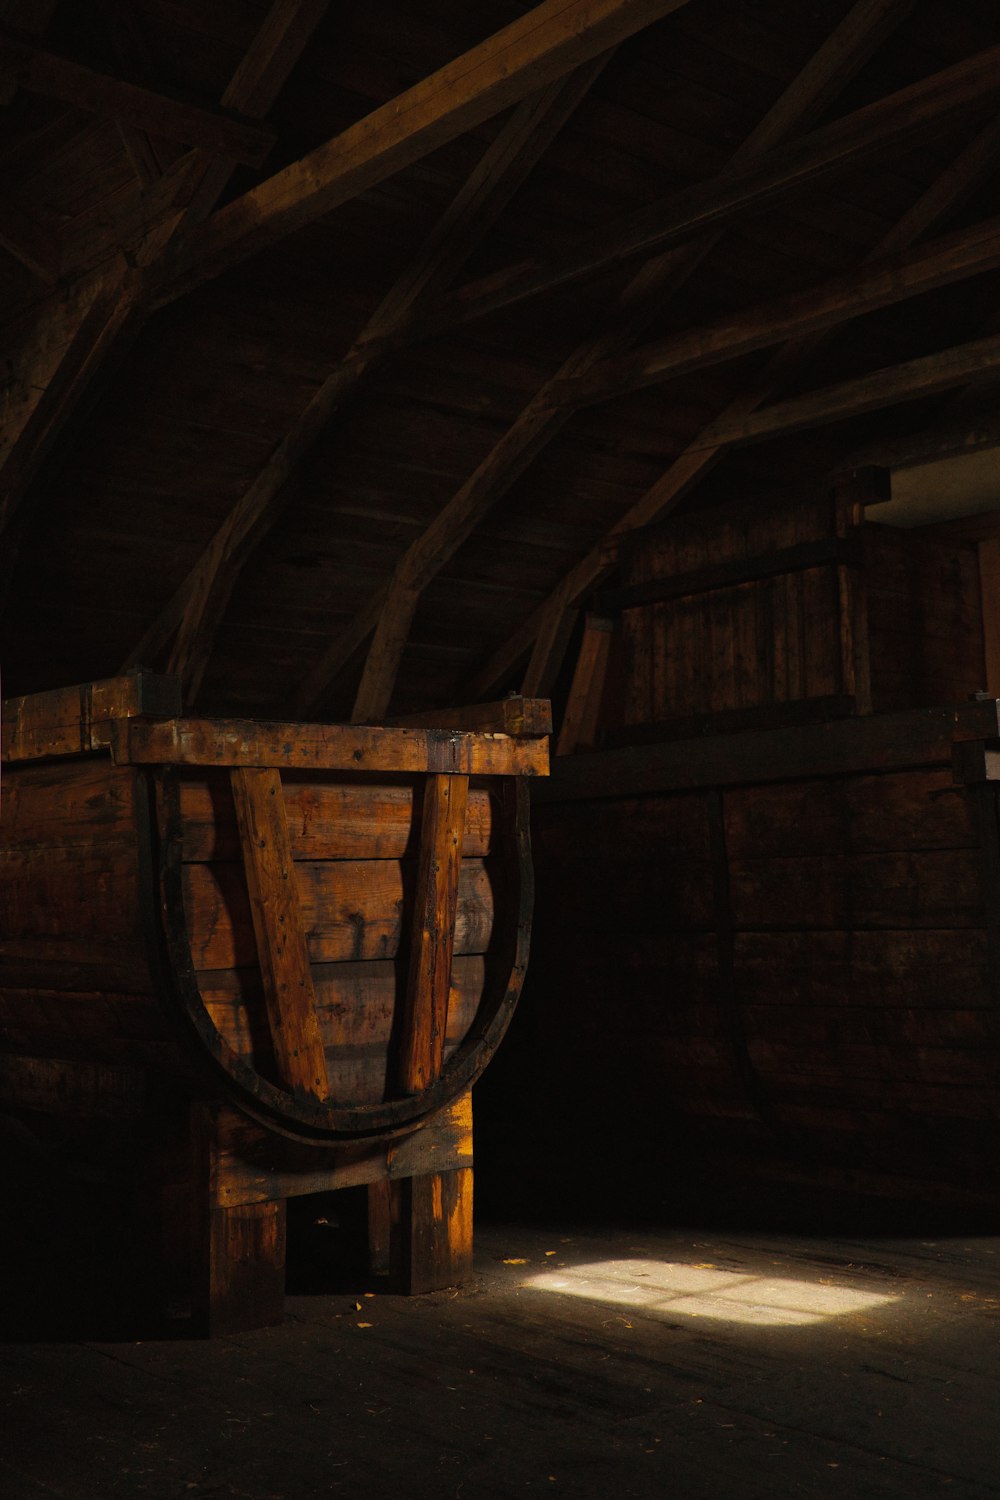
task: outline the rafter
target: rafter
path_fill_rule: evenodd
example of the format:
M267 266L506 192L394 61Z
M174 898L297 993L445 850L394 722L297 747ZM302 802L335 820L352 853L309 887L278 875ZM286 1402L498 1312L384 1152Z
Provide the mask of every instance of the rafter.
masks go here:
M651 258L629 282L601 326L578 346L551 380L547 381L462 487L400 560L388 589L380 592L331 644L301 686L295 701L296 712L312 711L330 683L373 629L374 634L353 710L354 721L378 720L387 713L406 637L422 590L447 562L489 508L498 501L569 418L549 397L557 382L583 374L598 361L627 347L648 319L650 307L680 285L717 240L716 233L697 243ZM768 151L815 113L865 60L888 28L909 9L911 0L860 0L735 153L736 165Z
M553 404L574 409L603 401L795 338L831 329L839 323L1000 267L1000 217L905 253L898 253L804 292L758 304L739 313L639 348L628 357L603 361L586 376L558 383L550 393Z
M805 430L975 382L1000 369L1000 335L994 335L878 370L851 381L843 382L763 407L748 414L717 420L701 432L696 440L697 450L736 446L757 440Z
M43 235L31 218L8 201L5 205L0 223L0 246L4 249L35 275L41 281L50 286L57 281L58 272L52 250L51 237Z
M169 665L171 672L182 677L186 701L195 701L219 623L244 563L281 512L287 500L290 478L344 399L397 342L400 324L416 301L433 296L450 282L583 98L611 55L607 52L524 102L514 111L415 256L358 335L343 361L331 372L229 515L160 615L149 626L128 659L139 661L154 659L177 630Z
M996 47L877 101L799 139L777 146L766 154L737 160L717 175L571 241L543 263L529 262L501 269L454 291L416 333L426 337L477 319L572 282L628 258L681 242L725 223L779 197L807 188L830 176L923 139L1000 91L1000 47Z
M165 266L160 297L166 302L327 213L651 24L686 4L689 0L544 0L540 5L381 107L338 136L226 206Z
M99 8L107 40L117 63L130 82L150 83L152 76L152 64L142 31L141 22L134 7L123 0L99 0ZM163 157L162 148L148 132L119 119L116 125L127 154L135 172L143 183L150 184L162 175L168 159Z
M14 78L20 87L185 144L198 146L250 165L260 165L274 144L275 136L270 130L155 93L144 87L101 74L88 67L6 34L0 34L0 69Z
M993 404L992 409L940 421L930 427L921 424L919 431L895 439L881 439L854 450L846 456L841 466L844 473L872 465L890 469L913 467L952 457L1000 447L1000 414Z
M534 693L552 682L561 665L569 632L567 626L579 602L614 570L612 542L620 533L661 520L705 478L727 451L724 447L701 448L697 436L656 482L607 534L576 564L518 630L493 653L467 686L469 697L484 697L505 682L527 652L531 652L522 691ZM1000 117L985 127L917 200L873 250L868 260L905 248L946 220L991 170L1000 140ZM771 397L820 345L821 335L790 341L771 358L760 380L730 403L719 419L739 420Z
M197 148L188 159L181 175L180 198L152 228L132 265L117 252L109 266L67 288L42 309L40 320L54 324L53 342L60 351L54 362L46 349L39 367L25 370L24 385L34 398L19 408L20 425L9 433L0 460L0 598L16 554L11 530L23 493L61 431L112 355L120 354L137 333L149 311L149 267L172 239L209 212L236 165L233 158ZM328 7L329 0L276 0L222 98L223 107L245 113L268 110L297 56Z

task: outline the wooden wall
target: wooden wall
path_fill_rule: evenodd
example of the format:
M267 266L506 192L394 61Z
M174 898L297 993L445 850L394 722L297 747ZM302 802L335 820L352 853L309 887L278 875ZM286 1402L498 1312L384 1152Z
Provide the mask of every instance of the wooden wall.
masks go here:
M992 791L956 786L949 765L751 785L541 804L533 817L539 896L532 959L512 1055L493 1082L545 1103L547 1119L523 1148L529 1171L551 1174L548 1192L584 1196L587 1179L624 1209L668 1214L694 1190L705 1152L857 1191L972 1202L995 1192L995 1129L1000 1109L1000 972L997 962L997 810Z
M767 508L738 503L679 520L629 539L622 551L624 586L618 593L627 661L625 718L628 725L670 724L693 716L750 715L776 707L828 713L884 711L957 701L985 687L978 561L974 543L864 522L861 508L835 495L825 495Z
M928 714L931 705L960 704L985 686L978 558L974 541L877 525L846 497L824 493L783 507L725 506L630 537L622 547L623 585L605 604L619 607L623 624L625 727L604 752L556 759L551 786L537 788L534 839L539 896L532 958L509 1082L551 1102L550 1141L569 1140L563 1161L550 1146L551 1185L573 1183L585 1198L589 1171L629 1207L663 1213L712 1174L702 1153L856 1191L998 1204L995 1137L1000 1110L1000 840L994 791L957 782L951 763L953 726L979 716L988 737L990 703Z

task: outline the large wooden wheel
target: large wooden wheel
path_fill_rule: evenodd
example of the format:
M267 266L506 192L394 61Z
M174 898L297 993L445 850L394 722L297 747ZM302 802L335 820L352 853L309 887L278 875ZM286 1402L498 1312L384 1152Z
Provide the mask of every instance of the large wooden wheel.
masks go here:
M206 998L206 977L193 956L189 867L185 863L187 782L185 767L162 765L146 769L148 821L147 842L154 877L148 884L156 910L150 914L162 1001L174 1013L210 1087L218 1087L244 1111L282 1133L313 1143L388 1136L411 1127L461 1096L482 1073L504 1034L518 997L527 960L532 892L526 786L522 775L474 777L462 770L397 776L411 798L412 820L404 869L399 948L391 955L397 979L379 1098L359 1102L341 1098L328 1063L338 1057L329 1005L320 1020L309 924L303 910L294 841L286 808L287 775L277 765L215 765L209 793L219 818L229 817L235 830L256 958L259 1015L253 1022L266 1036L267 1067L227 1036ZM491 828L490 879L496 888L489 950L479 961L484 975L477 1003L461 1020L460 1036L449 1030L449 996L454 997L453 976L467 809L474 802L481 822L483 798L488 798ZM372 791L372 773L359 773L358 785Z

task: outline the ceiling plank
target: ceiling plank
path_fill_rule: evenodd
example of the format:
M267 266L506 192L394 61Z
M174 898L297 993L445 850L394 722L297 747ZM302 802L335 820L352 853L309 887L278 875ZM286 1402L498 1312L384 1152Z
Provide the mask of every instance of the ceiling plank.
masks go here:
M890 469L916 467L944 459L1000 447L1000 413L993 402L991 408L969 414L963 418L940 422L931 427L921 426L919 431L898 438L878 440L848 454L838 468L845 473L872 466Z
M36 340L30 356L22 361L21 386L25 399L11 406L14 416L0 436L0 596L1 602L17 555L13 527L25 489L110 356L120 352L137 333L149 309L147 274L124 261L117 250L110 264L56 292L37 313L36 330L52 330ZM276 48L287 72L328 7L329 0L276 0L223 97L225 107L249 112L249 106L269 108L280 89L282 77L272 55ZM233 171L234 159L196 148L182 173L184 201L179 212L173 206L153 227L136 260L147 267L171 237L209 211ZM294 39L294 45L281 43L282 37Z
M8 200L5 204L0 222L0 246L15 258L46 285L53 286L58 278L58 270L54 260L51 236L44 235L36 223Z
M126 0L99 0L99 9L106 37L119 67L129 81L149 85L153 80L152 60L143 34L141 20L134 6ZM137 176L146 185L158 181L171 159L162 152L162 146L145 131L118 119L117 128L128 157Z
M301 685L296 700L296 711L311 710L348 658L346 638L356 641L361 625L374 617L375 631L353 709L354 721L383 717L387 713L409 627L422 590L453 555L488 509L497 502L564 425L570 414L549 398L558 382L584 373L601 359L628 346L645 324L650 305L679 287L717 241L719 231L694 244L653 257L632 278L601 325L576 348L552 379L546 382L458 492L401 559L380 609L371 604L329 648ZM767 151L810 118L868 57L891 25L911 8L910 0L860 0L740 146L732 159L738 163Z
M681 8L689 0L545 0L538 6L313 151L220 210L165 267L160 300L169 301L283 237L312 222L668 14Z
M777 146L764 156L740 159L713 177L569 242L544 262L528 262L498 270L451 293L415 334L431 336L562 286L629 257L690 238L786 194L808 188L827 177L925 138L1000 91L1000 47L996 47L877 101L799 139Z
M260 165L275 143L274 132L168 97L143 87L101 74L86 66L9 35L0 35L0 68L25 89L162 136L228 156L248 165Z
M734 315L643 346L625 358L602 361L588 375L554 384L550 394L554 404L575 409L604 401L795 338L828 330L837 324L1000 267L1000 218L995 218L948 237L884 259L800 293L754 305Z
M521 103L501 129L414 257L372 315L343 360L326 379L232 511L157 619L152 621L128 659L155 659L176 630L169 670L183 679L186 702L196 699L218 626L244 564L287 504L291 476L350 391L398 343L395 336L403 318L418 299L433 296L454 277L585 96L612 54L606 53Z
M744 414L720 419L701 431L691 448L694 452L736 445L813 428L976 381L1000 369L1000 335L994 335L878 370L850 381L842 382Z
M688 495L724 455L725 448L703 449L696 438L670 465L658 481L571 570L517 631L493 652L468 685L469 697L485 697L503 683L528 651L532 652L524 680L533 694L540 691L539 684L551 684L560 667L568 633L564 624L579 602L614 571L613 548L609 555L609 544L620 533L661 520ZM1000 141L1000 116L969 143L874 248L868 260L905 247L946 220L990 173ZM760 381L729 404L722 416L736 418L750 412L772 396L818 347L823 335L815 335L787 343L770 360Z

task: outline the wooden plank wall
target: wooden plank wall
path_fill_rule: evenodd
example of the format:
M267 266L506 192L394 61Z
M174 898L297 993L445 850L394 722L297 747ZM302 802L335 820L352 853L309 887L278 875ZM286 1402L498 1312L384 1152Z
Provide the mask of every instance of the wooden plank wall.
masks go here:
M872 695L874 708L886 711L957 701L988 687L984 655L984 636L977 548L973 541L950 540L912 530L869 524L865 527L865 574L871 648Z
M381 1102L391 1082L387 1074L396 1019L397 993L402 993L418 851L421 792L401 777L378 784L298 772L283 775L282 790L289 844L330 1094L344 1105ZM221 1035L264 1076L279 1082L279 1071L266 1021L253 920L226 773L190 773L179 782L183 831L182 884L193 962L204 1003ZM443 1057L450 1056L474 1020L484 987L499 878L490 858L493 817L490 793L480 784L469 795L458 874L454 961L451 968Z
M736 503L634 537L623 547L623 632L626 655L626 724L641 725L756 710L777 705L825 705L830 712L888 711L958 701L985 687L984 649L976 545L859 521L831 496L765 510ZM658 584L673 596L641 602ZM820 561L824 543L831 548L828 560Z
M520 1038L520 1067L548 1077L553 1114L591 1166L630 1177L636 1208L669 1201L670 1185L684 1180L693 1147L715 1141L728 1152L782 1153L786 1160L881 1171L931 1192L981 1178L990 1155L1000 1080L1000 1014L990 932L992 898L986 866L996 838L996 807L954 783L948 766L540 806L533 817L539 907Z

